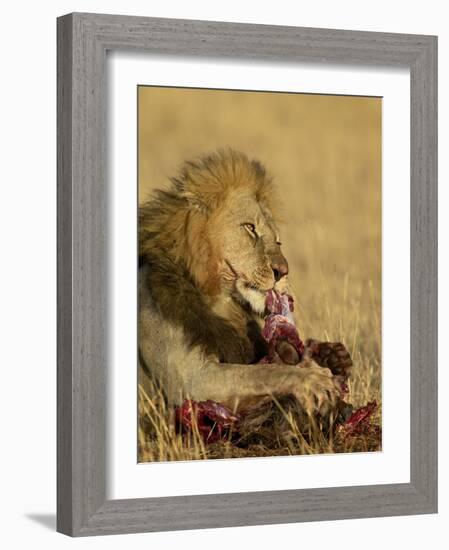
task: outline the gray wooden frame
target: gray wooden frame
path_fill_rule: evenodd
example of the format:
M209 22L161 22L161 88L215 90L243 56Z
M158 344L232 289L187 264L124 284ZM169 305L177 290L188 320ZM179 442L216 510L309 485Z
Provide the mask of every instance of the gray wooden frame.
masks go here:
M429 36L318 29L75 13L58 18L58 410L58 444L57 531L74 536L202 528L430 513L437 511L437 37ZM138 52L209 57L344 63L409 67L411 75L411 461L411 483L317 489L272 491L121 500L106 500L106 398L105 393L107 366L106 338L107 314L107 250L106 105L105 53L109 50L133 50Z

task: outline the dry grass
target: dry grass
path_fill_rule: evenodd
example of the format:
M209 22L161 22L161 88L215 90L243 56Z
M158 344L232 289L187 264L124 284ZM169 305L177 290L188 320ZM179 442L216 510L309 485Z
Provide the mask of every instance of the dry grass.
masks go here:
M151 189L166 185L166 177L175 173L180 162L220 147L231 146L263 161L276 180L284 207L284 222L281 228L284 252L290 263L291 281L296 294L300 336L343 342L351 352L355 366L350 384L349 401L357 408L374 399L381 405L381 99L287 94L247 93L147 88L141 88L139 100L139 196L142 201ZM236 446L228 442L205 446L196 432L185 439L175 433L172 414L157 395L145 396L140 389L139 412L141 423L139 445L141 461L219 458L379 449L380 440L365 438L345 442L316 435L307 442L292 422L292 439L286 444ZM148 433L156 431L157 437L149 437ZM380 411L376 420L380 424Z
M262 411L261 416L266 420L253 431L244 430L243 435L231 431L219 442L205 443L195 423L192 430L182 434L176 428L173 408L167 407L160 393L155 389L150 397L139 385L139 438L138 442L139 462L235 458L327 453L361 452L381 450L381 433L375 430L380 426L380 408L371 420L372 428L367 433L346 437L344 431L336 427L332 430L314 423L305 430L297 410L287 407L275 400L268 413ZM250 419L250 429L257 424Z

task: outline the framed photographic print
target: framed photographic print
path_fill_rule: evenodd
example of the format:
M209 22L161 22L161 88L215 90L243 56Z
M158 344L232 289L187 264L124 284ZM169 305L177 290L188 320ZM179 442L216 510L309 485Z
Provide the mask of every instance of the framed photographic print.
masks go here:
M436 512L437 506L437 274L436 192L437 172L437 70L436 37L72 13L58 19L58 530L73 536L337 519Z

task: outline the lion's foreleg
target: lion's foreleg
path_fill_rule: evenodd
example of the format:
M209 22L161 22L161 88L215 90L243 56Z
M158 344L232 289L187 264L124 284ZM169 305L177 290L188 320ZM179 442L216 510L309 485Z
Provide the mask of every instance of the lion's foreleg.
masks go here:
M327 369L322 369L309 360L304 360L302 366L260 364L250 365L229 364L210 361L199 367L190 378L188 386L188 397L198 401L210 399L221 403L235 411L242 412L273 398L289 395L294 396L306 412L313 414L317 412L324 414L329 413L336 405L340 396L339 386L334 382L331 372Z

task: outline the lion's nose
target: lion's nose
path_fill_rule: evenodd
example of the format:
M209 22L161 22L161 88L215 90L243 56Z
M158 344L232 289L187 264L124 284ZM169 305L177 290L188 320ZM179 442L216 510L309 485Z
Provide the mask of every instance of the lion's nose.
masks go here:
M277 282L283 277L288 274L289 270L287 261L283 256L272 259L271 266L276 282Z

